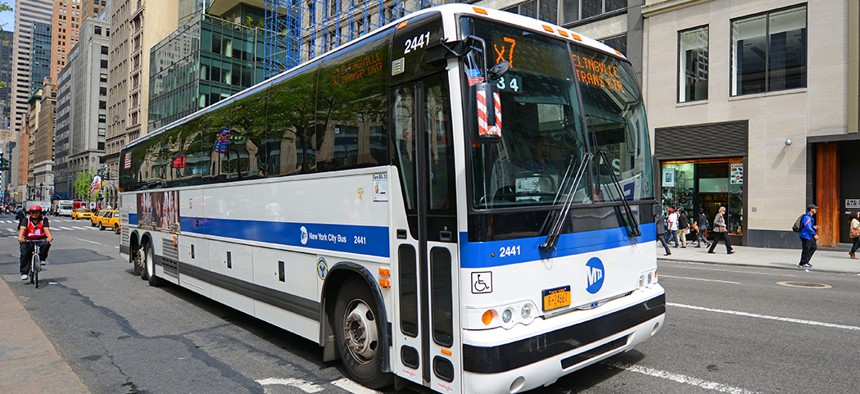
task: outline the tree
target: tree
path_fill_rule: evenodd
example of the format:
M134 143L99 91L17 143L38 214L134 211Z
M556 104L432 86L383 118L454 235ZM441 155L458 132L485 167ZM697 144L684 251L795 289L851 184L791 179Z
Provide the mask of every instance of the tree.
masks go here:
M88 171L75 173L74 187L75 195L85 201L94 201L97 197L97 191L92 189L91 186L95 172L91 170L86 170Z

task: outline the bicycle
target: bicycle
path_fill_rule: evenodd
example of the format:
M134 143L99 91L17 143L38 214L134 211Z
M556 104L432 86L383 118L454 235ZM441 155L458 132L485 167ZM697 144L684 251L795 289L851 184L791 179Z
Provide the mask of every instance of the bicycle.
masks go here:
M38 277L41 269L40 248L41 244L47 241L41 240L25 240L25 243L30 243L34 245L33 254L31 261L30 271L29 275L31 284L35 284L35 288L39 288L39 281Z

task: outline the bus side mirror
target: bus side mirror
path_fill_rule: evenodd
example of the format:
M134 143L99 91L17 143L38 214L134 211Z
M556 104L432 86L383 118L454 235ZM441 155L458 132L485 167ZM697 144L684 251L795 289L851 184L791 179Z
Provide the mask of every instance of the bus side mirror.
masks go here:
M476 101L476 116L478 124L478 139L484 142L496 142L501 139L502 125L502 118L500 97L495 84L490 82L481 82L474 85Z

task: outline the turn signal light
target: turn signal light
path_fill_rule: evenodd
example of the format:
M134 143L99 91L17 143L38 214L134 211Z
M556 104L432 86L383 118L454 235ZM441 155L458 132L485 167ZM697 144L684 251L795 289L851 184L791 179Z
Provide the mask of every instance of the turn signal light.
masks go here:
M386 268L379 268L378 271L380 276L390 277L390 269Z
M399 30L407 26L408 24L408 20L401 22L397 27L396 29Z
M390 288L390 280L386 279L379 279L379 285L383 288Z
M441 351L441 353L447 356L452 356L452 352L451 350L446 348L442 348Z
M476 13L484 15L488 15L487 11L484 9L476 7L473 7L473 9Z
M490 325L494 317L494 313L492 310L488 310L483 313L482 317L482 321L484 325Z

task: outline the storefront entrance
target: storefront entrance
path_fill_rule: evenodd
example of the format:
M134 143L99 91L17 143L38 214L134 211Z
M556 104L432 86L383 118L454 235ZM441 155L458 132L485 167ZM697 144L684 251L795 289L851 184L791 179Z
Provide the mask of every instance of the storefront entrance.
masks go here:
M665 208L683 207L691 221L695 219L701 210L707 218L711 227L719 208L724 205L727 209L727 226L732 244L744 245L743 237L745 228L744 179L745 167L743 157L726 158L691 160L673 160L660 162L661 172L661 202Z

